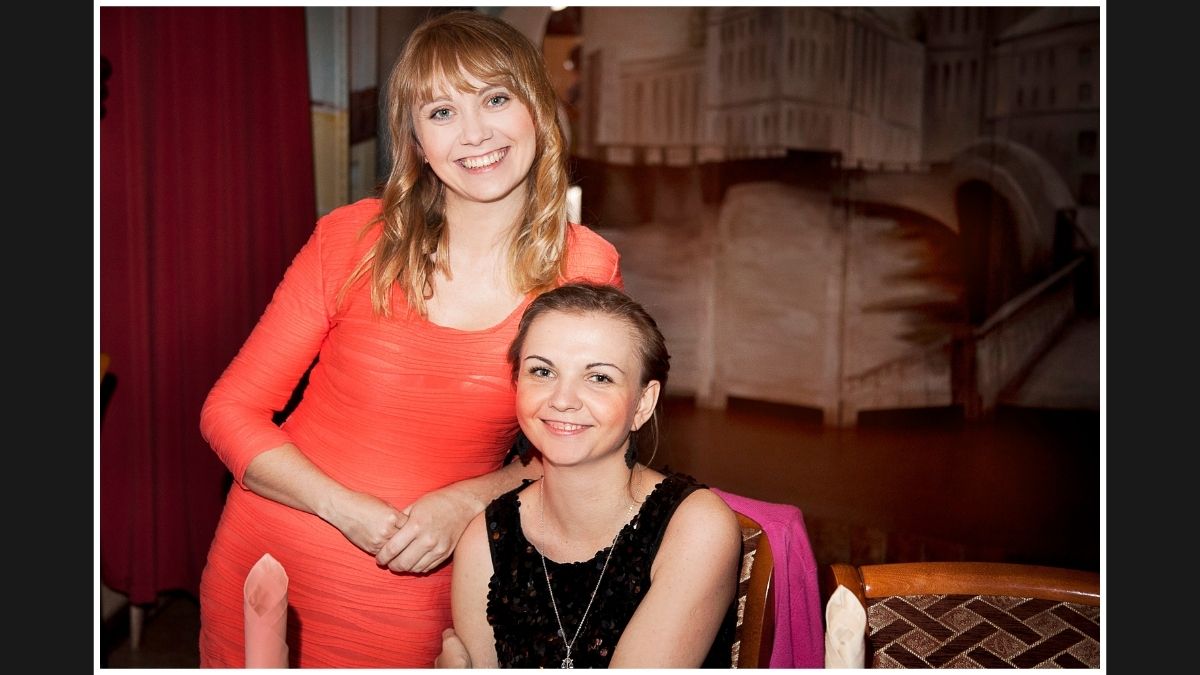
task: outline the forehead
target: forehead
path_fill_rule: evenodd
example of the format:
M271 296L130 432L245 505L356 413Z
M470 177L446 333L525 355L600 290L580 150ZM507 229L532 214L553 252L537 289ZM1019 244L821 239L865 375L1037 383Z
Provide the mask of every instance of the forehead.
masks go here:
M441 72L431 78L425 92L431 98L450 96L457 92L472 93L485 89L492 85L473 75L460 69L457 73L451 74Z
M530 324L525 342L522 349L524 353L560 352L571 353L586 349L588 353L579 355L584 358L591 359L606 354L605 360L632 359L637 347L637 337L627 321L604 313L588 311L584 312L550 311L539 316Z

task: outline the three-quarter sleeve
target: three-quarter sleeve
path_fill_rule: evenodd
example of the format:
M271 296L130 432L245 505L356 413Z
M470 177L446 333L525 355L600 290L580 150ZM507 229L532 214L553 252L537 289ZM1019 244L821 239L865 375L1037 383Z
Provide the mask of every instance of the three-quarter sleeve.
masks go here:
M257 454L290 442L288 434L272 421L274 414L286 406L300 380L317 356L331 322L322 269L321 223L290 264L264 312L237 354L210 391L202 407L200 418L201 433L241 486L246 467Z

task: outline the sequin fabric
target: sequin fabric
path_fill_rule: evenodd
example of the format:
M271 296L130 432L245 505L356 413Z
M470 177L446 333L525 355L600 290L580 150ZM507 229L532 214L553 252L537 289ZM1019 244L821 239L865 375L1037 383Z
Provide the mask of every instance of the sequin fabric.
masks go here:
M494 573L489 584L487 612L494 631L499 666L520 668L559 667L566 653L550 601L539 552L526 538L520 524L519 494L532 480L498 498L485 511ZM610 563L571 654L575 668L608 667L621 634L649 587L651 565L676 507L694 490L706 487L685 474L670 474L656 486L633 519L621 530ZM559 563L547 557L546 561L563 625L573 635L597 581L608 552L607 546L587 561ZM737 621L735 600L730 606L702 667L729 668L731 648ZM736 574L729 579L736 589Z

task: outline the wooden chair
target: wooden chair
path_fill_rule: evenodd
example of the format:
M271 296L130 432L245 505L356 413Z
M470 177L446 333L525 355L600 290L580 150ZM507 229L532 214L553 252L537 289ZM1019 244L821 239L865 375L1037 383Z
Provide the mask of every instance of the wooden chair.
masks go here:
M773 645L775 622L773 588L774 561L770 545L761 525L744 514L737 513L742 532L742 545L743 557L738 589L738 622L731 655L733 668L768 668Z
M1023 564L960 562L921 562L854 566L834 563L823 570L822 590L826 600L839 584L852 590L867 612L865 666L877 668L969 668L1100 667L1100 588L1099 573Z

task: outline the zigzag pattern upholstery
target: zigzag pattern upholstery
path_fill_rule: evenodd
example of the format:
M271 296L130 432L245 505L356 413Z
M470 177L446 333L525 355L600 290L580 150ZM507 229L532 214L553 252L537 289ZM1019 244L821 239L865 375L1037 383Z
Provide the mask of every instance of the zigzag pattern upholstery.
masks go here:
M867 661L874 668L1100 668L1100 607L1052 600L982 595L914 595L867 599Z
M762 526L744 514L737 513L742 533L742 561L737 592L737 628L731 650L731 668L765 668L771 651L772 635L769 614L773 609L769 599L770 585L773 574L773 556Z
M737 612L737 628L736 637L731 649L732 667L737 669L740 656L740 650L742 638L742 630L745 619L745 607L749 589L750 574L754 565L758 537L763 536L762 529L742 528L743 542L743 554L737 594L738 607Z

